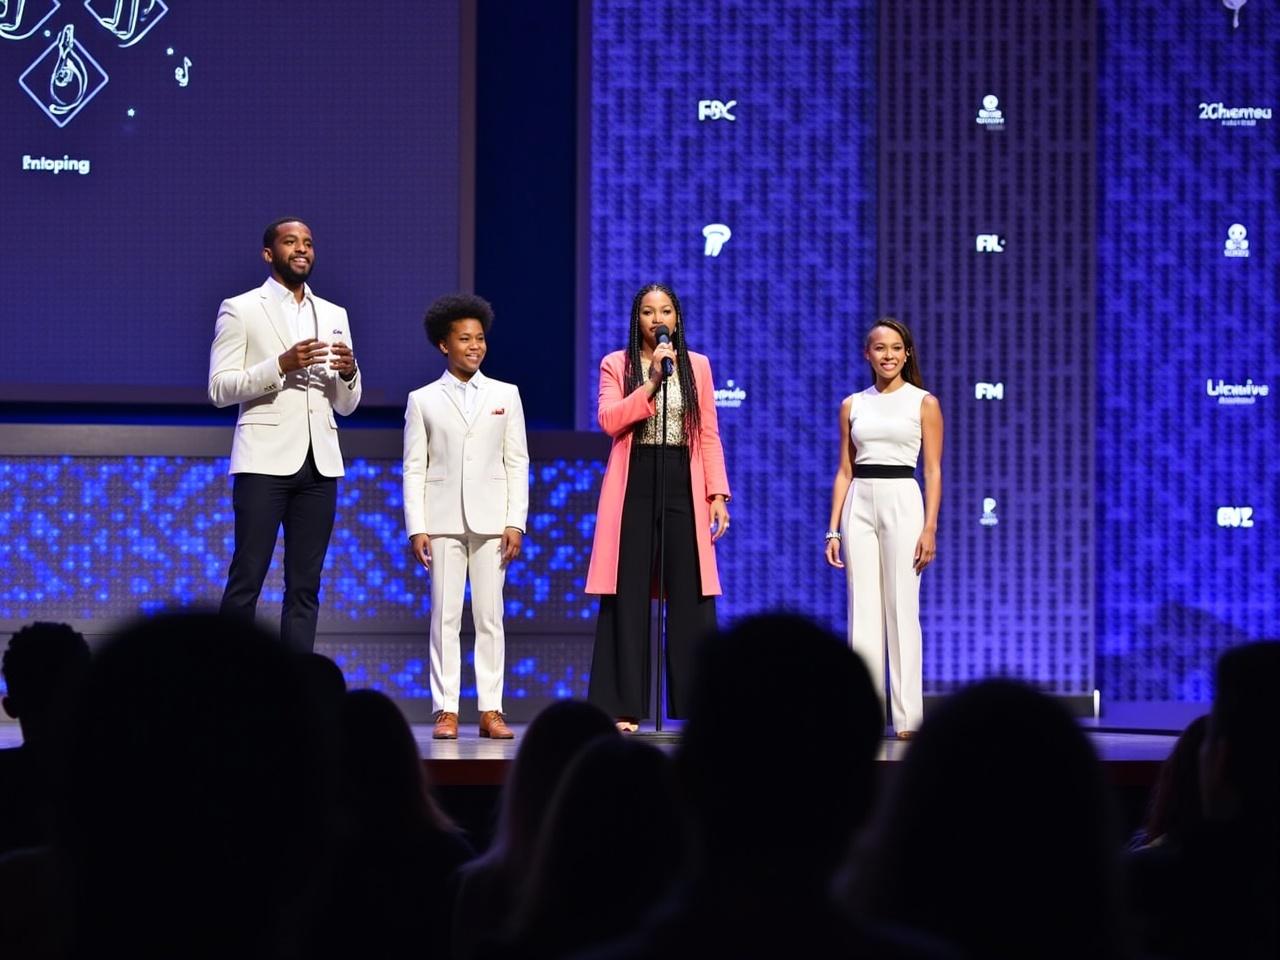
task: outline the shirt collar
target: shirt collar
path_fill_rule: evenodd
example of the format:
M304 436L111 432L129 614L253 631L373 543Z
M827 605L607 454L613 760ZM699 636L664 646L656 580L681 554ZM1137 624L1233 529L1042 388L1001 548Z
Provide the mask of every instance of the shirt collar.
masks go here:
M478 369L468 382L460 380L456 377L446 368L440 379L447 385L455 388L460 387L472 387L479 389L487 378Z
M277 300L282 301L287 300L292 304L297 305L297 301L294 298L294 293L278 281L273 275L269 275L267 279L267 283L272 294ZM304 281L303 290L304 302L311 299L312 292L309 286Z

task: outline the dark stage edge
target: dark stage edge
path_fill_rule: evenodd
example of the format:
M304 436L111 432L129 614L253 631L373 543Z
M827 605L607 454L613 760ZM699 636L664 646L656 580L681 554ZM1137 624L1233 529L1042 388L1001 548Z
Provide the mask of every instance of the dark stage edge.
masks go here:
M431 782L439 787L498 787L504 783L525 732L525 724L511 724L516 736L514 740L503 741L480 738L475 725L463 723L456 741L433 740L430 724L414 724L412 728ZM1085 728L1101 761L1107 784L1121 788L1148 787L1154 784L1161 764L1171 751L1176 741L1176 735L1168 733L1109 732ZM886 738L880 745L877 759L884 773L891 773L893 766L905 756L911 744ZM0 748L15 746L22 741L17 723L0 723ZM1020 758L1011 751L1005 751L997 731L990 736L990 748L995 754L1007 753L1007 762L1016 764ZM841 754L841 740L830 737L830 757L837 762ZM676 749L678 738L672 738L672 742L656 742L659 748L669 751ZM767 778L769 770L767 758L763 758L762 771ZM751 737L749 725L742 735ZM652 731L651 723L641 729ZM678 732L672 724L668 732Z
M503 784L524 735L525 725L512 724L515 740L499 741L479 737L475 724L460 726L459 739L452 741L432 739L432 726L415 723L413 730L430 779L438 786L499 786ZM1085 729L1103 766L1106 782L1113 787L1151 787L1155 782L1161 765L1173 748L1177 735L1165 733L1109 732ZM886 738L881 744L877 760L887 774L905 756L911 744ZM998 754L1007 752L1007 761L1015 765L1020 758L1011 751L1004 751L998 733L992 733L989 749ZM831 759L838 762L841 752L841 740L831 737ZM658 748L670 751L677 747L678 737L671 742L656 742ZM768 776L768 759L761 765L764 776ZM645 725L641 731L652 731L652 725ZM751 736L748 725L743 735Z

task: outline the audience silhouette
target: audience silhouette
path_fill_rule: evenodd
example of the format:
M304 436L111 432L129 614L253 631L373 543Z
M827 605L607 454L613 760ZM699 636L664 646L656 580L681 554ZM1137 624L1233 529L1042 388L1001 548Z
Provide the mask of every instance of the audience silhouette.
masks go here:
M84 637L65 623L36 622L13 633L0 665L7 689L3 702L4 711L19 722L23 743L18 747L0 750L0 853L48 843L52 837L53 819L52 799L57 793L58 758L65 747L66 731L64 723L89 667L90 653Z
M1178 738L1173 749L1162 765L1158 779L1152 790L1145 819L1141 827L1130 840L1130 848L1134 852L1163 845L1180 843L1200 826L1203 819L1200 777L1200 753L1208 727L1209 717L1204 715L1192 721Z
M688 716L676 761L680 785L687 800L692 834L691 869L673 898L634 935L600 952L598 956L664 958L817 956L902 957L951 955L912 935L875 929L845 919L831 898L829 886L853 834L868 813L873 796L873 765L883 729L883 711L865 666L843 641L805 618L785 613L751 617L705 642L699 652ZM747 728L744 720L752 701L782 690L787 708Z
M990 680L954 693L925 721L895 775L895 782L850 866L850 904L855 914L933 934L976 958L1112 958L1125 954L1119 898L1117 835L1100 768L1090 743L1064 708L1047 696L1012 680Z
M477 946L485 939L508 933L511 912L522 896L522 883L531 873L537 839L547 819L553 796L571 762L588 743L600 738L617 738L619 734L612 719L598 708L584 701L566 700L548 706L537 715L526 730L503 792L497 835L486 853L457 872L453 934L453 955L456 960L473 960Z
M22 723L23 747L0 752L0 948L5 959L443 957L459 960L836 956L879 958L1127 957L1131 927L1143 958L1271 958L1280 954L1280 770L1274 700L1280 685L1280 642L1231 649L1218 661L1212 713L1189 726L1163 768L1137 848L1127 855L1128 902L1120 898L1120 835L1090 742L1059 703L1019 682L991 679L960 690L929 715L890 778L875 775L884 714L864 665L841 640L799 615L771 614L746 619L700 646L684 734L674 757L618 733L610 717L584 702L563 701L540 713L525 733L505 788L496 843L479 859L434 799L412 729L391 699L370 689L347 692L340 669L321 656L295 654L254 626L204 613L174 613L132 623L91 657L83 638L67 625L37 623L14 634L0 666L9 690L3 706ZM787 709L745 728L753 702L780 692Z
M370 689L347 693L342 709L342 743L340 769L340 829L333 884L315 925L317 934L309 955L317 957L401 957L417 953L438 958L448 956L450 922L449 877L474 855L472 850L432 797L416 739L399 709L386 695Z
M1223 654L1217 663L1214 700L1199 755L1200 792L1203 815L1180 839L1129 858L1131 898L1145 950L1153 956L1180 958L1230 957L1234 960L1280 956L1280 881L1280 751L1277 747L1277 692L1280 688L1280 642L1262 642L1234 648Z
M552 960L622 936L632 931L650 909L666 895L683 868L685 852L683 815L670 761L656 748L634 740L613 737L600 739L585 747L568 769L554 796L506 942L482 951L480 956L526 960Z
M334 805L331 746L317 731L325 729L297 657L258 628L213 614L189 613L156 617L128 627L95 656L78 713L59 842L69 879L72 957L287 957L296 955L331 860Z

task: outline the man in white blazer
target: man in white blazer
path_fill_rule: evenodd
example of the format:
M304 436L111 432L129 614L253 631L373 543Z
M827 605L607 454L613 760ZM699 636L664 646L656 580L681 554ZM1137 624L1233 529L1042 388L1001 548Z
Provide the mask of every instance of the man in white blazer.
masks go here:
M424 322L429 340L445 355L447 367L441 378L409 394L405 422L403 478L405 522L414 558L431 574L430 675L437 740L457 738L461 666L460 631L465 585L470 574L475 635L475 664L481 737L508 739L513 736L502 715L505 648L502 593L507 565L520 554L528 507L529 461L521 400L516 386L486 377L479 369L487 351L486 336L493 320L492 308L483 298L463 294L440 298L429 308Z
M264 234L262 257L272 271L263 286L224 301L219 309L210 359L208 396L216 407L240 404L232 445L230 472L234 477L235 548L221 605L222 612L252 620L281 525L285 534L285 590L281 618L281 639L292 648L309 651L314 647L320 580L336 508L336 479L345 473L334 414L350 415L360 402L361 379L352 348L347 311L314 295L306 281L314 265L314 244L310 229L297 219L281 219L269 225Z

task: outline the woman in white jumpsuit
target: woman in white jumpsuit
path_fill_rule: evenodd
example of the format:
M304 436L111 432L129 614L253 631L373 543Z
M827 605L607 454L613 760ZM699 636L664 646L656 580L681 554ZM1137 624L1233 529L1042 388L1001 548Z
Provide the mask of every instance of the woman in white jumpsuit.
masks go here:
M936 530L941 497L942 414L937 399L922 388L914 343L906 326L891 318L883 318L866 334L863 351L874 378L873 385L844 399L840 409L840 459L833 485L831 513L825 544L826 562L847 572L849 644L864 660L883 700L887 656L892 724L898 739L910 739L923 720L922 639L919 615L920 574L936 554ZM922 449L924 454L924 498L913 474Z

